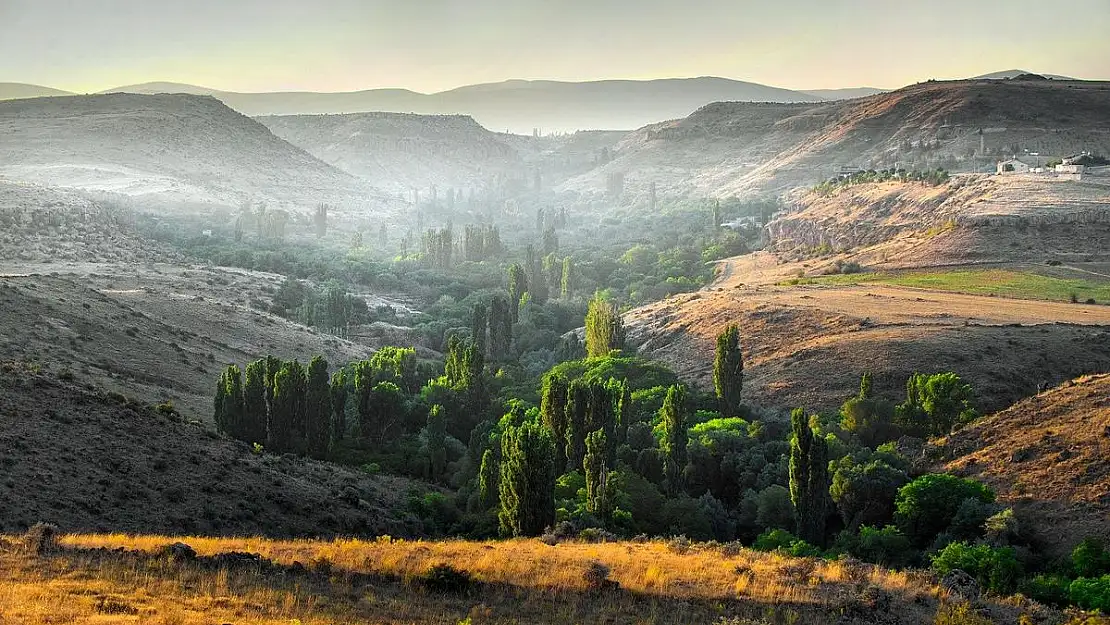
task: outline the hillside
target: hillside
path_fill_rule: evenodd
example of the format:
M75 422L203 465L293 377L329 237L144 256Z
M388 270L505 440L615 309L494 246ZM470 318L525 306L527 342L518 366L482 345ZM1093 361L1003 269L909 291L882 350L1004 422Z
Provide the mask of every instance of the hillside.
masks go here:
M325 536L386 533L409 534L420 532L419 521L406 519L402 510L407 489L414 484L398 478L372 477L349 469L287 456L256 455L247 445L220 437L206 429L160 413L148 406L33 372L20 363L0 364L0 465L4 466L5 483L0 486L0 531L17 532L45 519L74 531L194 533L214 535Z
M953 171L993 171L996 160L1016 154L1038 153L1045 159L1085 150L1110 154L1110 133L1104 132L1101 121L1110 115L1110 83L1067 81L980 81L924 82L884 94L840 102L817 104L760 104L722 101L702 108L684 119L651 125L632 133L618 147L616 159L565 184L567 190L601 193L610 174L624 173L627 193L633 198L654 181L661 193L721 197L784 192L798 186L811 186L836 174L841 166L881 169L896 166L911 169L943 167ZM987 153L980 151L980 136Z
M0 82L0 100L32 98L75 95L69 92L39 85L20 83Z
M134 397L151 404L171 400L187 418L208 421L212 414L211 397L214 381L227 363L243 363L268 354L304 362L321 353L335 363L345 363L368 356L372 346L351 343L260 311L283 280L282 276L231 269L150 263L148 256L135 258L139 263L80 263L6 262L0 272L0 352L5 360L29 362L86 383Z
M940 441L935 453L947 470L988 483L998 492L1000 500L1015 507L1016 512L1038 520L1024 529L1034 532L1055 553L1065 552L1084 538L1094 536L1110 542L1110 378L1109 374L1077 379L1022 401L1007 409L983 419Z
M477 124L471 117L459 115L420 115L393 113L358 113L346 115L284 116L261 117L257 119L277 136L329 164L363 179L377 188L408 196L415 187L425 193L433 185L444 191L486 185L499 175L524 175L524 168L519 155L496 135Z
M193 93L215 96L232 108L250 116L335 114L378 111L435 115L469 115L483 126L492 130L528 134L538 128L546 133L606 129L634 129L648 124L685 116L708 103L724 100L762 102L816 102L823 99L814 95L747 82L710 77L688 79L630 80L610 80L586 82L534 81L518 80L467 86L443 92L424 94L402 89L381 89L344 93L235 93L172 83L153 83L114 88L106 92L151 93Z
M262 125L230 109L211 97L182 95L103 95L15 100L0 103L0 132L8 138L0 147L0 175L13 180L54 186L158 198L168 202L237 204L247 200L267 201L295 207L310 207L319 202L352 203L367 201L373 192L365 184L275 137Z

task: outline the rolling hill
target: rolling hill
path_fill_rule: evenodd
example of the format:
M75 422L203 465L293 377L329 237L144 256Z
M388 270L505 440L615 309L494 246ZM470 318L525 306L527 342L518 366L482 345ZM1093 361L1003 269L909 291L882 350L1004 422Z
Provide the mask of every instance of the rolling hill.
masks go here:
M419 521L404 515L404 494L413 483L399 478L372 476L335 465L298 458L253 454L250 447L136 401L34 372L20 363L0 363L0 460L5 469L5 484L0 485L0 532L22 531L38 521L50 521L73 531L195 533L213 535L268 535L277 537L392 533L406 536L421 532Z
M4 100L73 95L75 95L69 92L33 84L0 82L0 101Z
M433 185L443 190L487 185L498 175L524 175L524 164L520 155L497 135L480 126L471 117L459 115L420 115L396 113L357 113L340 115L273 116L256 118L276 135L327 163L365 180L375 187L392 192L408 194L415 188L425 192Z
M288 207L308 207L327 200L334 203L362 203L374 197L374 191L358 179L320 161L274 136L267 128L210 97L187 95L140 95L120 94L14 100L0 103L0 133L9 138L0 147L0 175L14 181L32 182L52 186L156 198L171 202L235 205L247 200L266 201Z
M394 112L433 115L470 115L481 125L493 130L529 134L536 128L546 132L572 132L578 130L631 130L648 124L685 116L708 103L725 100L764 102L819 102L821 97L801 92L723 78L703 77L686 79L632 80L610 80L585 82L533 81L518 80L467 86L443 92L424 94L402 89L380 89L343 93L288 92L284 93L236 93L174 83L152 83L113 88L104 93L188 93L214 96L232 108L250 116L332 114L366 112Z
M1037 521L1022 527L1035 533L1056 554L1066 553L1083 538L1094 537L1110 542L1110 399L1110 375L1097 375L1077 379L1022 401L1007 409L979 421L940 441L936 453L944 469L987 483L997 491L1002 502L1014 506L1016 512Z
M879 169L896 166L919 169L945 167L952 171L993 171L996 160L1018 154L1035 153L1044 157L1066 155L1082 150L1110 154L1110 136L1101 123L1110 113L1110 82L1020 81L965 81L921 83L892 92L839 102L811 104L720 102L705 106L684 119L650 125L630 134L620 143L614 161L569 181L563 189L601 194L611 174L624 174L627 198L634 198L654 182L660 192L678 196L723 197L782 193L798 186L810 186L837 173L841 166Z

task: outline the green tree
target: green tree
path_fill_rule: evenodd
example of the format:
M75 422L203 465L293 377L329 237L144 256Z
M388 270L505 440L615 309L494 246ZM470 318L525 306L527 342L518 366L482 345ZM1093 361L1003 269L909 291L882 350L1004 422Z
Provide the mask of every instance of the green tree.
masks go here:
M585 439L588 432L590 391L589 384L584 380L579 379L572 381L568 388L565 412L565 420L566 426L565 443L567 463L566 468L572 470L582 465L585 452Z
M502 534L516 536L535 536L554 523L555 517L554 494L557 472L555 466L554 442L547 429L536 423L527 422L518 427L509 427L502 435L502 461L500 469L500 505L499 520Z
M489 312L489 343L488 352L492 360L500 362L509 359L512 340L512 332L513 320L510 304L504 297L496 296L491 302Z
M306 438L306 449L308 454L316 458L324 458L327 454L332 432L332 413L331 390L329 384L328 363L322 356L316 356L310 363L307 373L306 415L305 420Z
M721 416L726 417L734 417L740 415L740 402L743 379L743 359L739 341L739 329L737 325L731 324L717 337L714 367L714 383Z
M606 437L604 431L599 429L588 434L586 438L586 452L583 463L583 469L586 485L586 507L587 511L595 514L604 521L608 520L611 511L607 483L608 470L606 462Z
M551 431L556 444L556 466L561 469L567 467L567 457L565 441L567 440L567 408L569 385L565 377L558 373L552 372L544 376L542 384L540 412L542 424Z
M906 474L880 460L871 461L864 464L855 462L850 455L833 464L835 468L830 489L830 494L847 528L852 531L862 525L880 526L892 519L895 509L894 502L900 488L908 482Z
M246 366L243 390L244 412L244 424L242 430L242 440L251 443L265 444L268 440L267 425L269 421L267 399L267 362L263 358L250 363Z
M884 443L899 438L901 432L895 422L895 406L886 400L873 398L871 373L864 373L861 379L859 395L845 402L840 409L842 429L856 435L862 445L871 448L875 448Z
M348 377L346 371L341 369L332 374L330 390L331 394L331 402L334 414L332 422L334 440L342 440L346 437L348 427L346 415L346 409L348 393Z
M484 510L489 510L499 506L500 473L499 464L493 450L488 449L482 454L479 473L479 500Z
M481 353L488 354L488 341L487 337L489 320L487 311L485 306L480 303L476 303L472 310L471 338Z
M429 458L429 475L432 480L442 479L446 465L446 421L445 412L442 406L437 404L432 406L428 414L426 428L427 445Z
M219 378L214 403L214 416L217 427L220 431L237 439L242 440L245 411L242 384L242 378L240 370L237 365L230 365L223 372Z
M622 318L615 304L609 301L599 291L589 303L585 321L586 349L588 357L595 358L608 356L612 350L624 348L625 332Z
M563 259L563 263L560 288L561 298L565 300L569 299L573 296L575 287L574 267L574 263L572 258L568 256Z
M269 448L278 453L296 452L302 445L304 433L306 398L306 382L304 368L296 360L284 363L274 376L270 416L271 416Z
M508 275L509 308L513 324L517 322L519 318L519 308L521 300L525 294L529 291L527 272L523 266L515 263L509 267Z
M679 384L669 387L659 414L663 425L663 436L661 442L661 447L664 457L668 486L672 494L680 492L683 486L683 472L687 462L688 424L688 407L686 399L686 389Z
M804 410L798 407L791 415L792 433L789 464L789 479L791 499L795 507L798 536L810 544L823 545L825 540L825 525L829 499L828 460L827 443L823 437L814 434Z
M983 503L993 503L995 496L989 488L977 482L947 474L929 474L920 477L899 489L895 502L897 524L916 546L923 547L931 543L937 534L946 531L964 502L969 499Z
M977 418L978 414L972 403L973 392L970 386L962 381L955 373L949 372L930 375L914 373L907 382L907 399L896 407L896 420L903 430L910 434L918 436L940 436L947 435L955 425L969 422Z

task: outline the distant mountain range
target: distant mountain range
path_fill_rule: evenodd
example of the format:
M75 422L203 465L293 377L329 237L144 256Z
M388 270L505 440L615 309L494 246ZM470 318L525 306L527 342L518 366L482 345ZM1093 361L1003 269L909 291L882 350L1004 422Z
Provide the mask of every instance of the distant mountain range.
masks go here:
M491 130L531 134L535 128L545 133L595 129L631 130L652 123L685 117L706 104L719 101L773 102L817 102L865 96L880 92L873 88L797 91L748 82L711 77L633 81L613 80L577 82L509 80L504 82L473 85L433 94L425 94L403 89L380 89L340 93L289 92L253 93L232 92L179 83L157 82L117 87L100 92L145 94L178 93L213 96L239 112L252 116L388 112L430 114L466 114ZM0 100L72 94L62 91L31 85L0 83Z
M974 80L981 80L986 79L991 80L1010 79L1024 75L1036 75L1055 80L1077 80L1074 78L1060 75L1050 74L1044 74L1018 69L1012 69L978 76L971 78Z

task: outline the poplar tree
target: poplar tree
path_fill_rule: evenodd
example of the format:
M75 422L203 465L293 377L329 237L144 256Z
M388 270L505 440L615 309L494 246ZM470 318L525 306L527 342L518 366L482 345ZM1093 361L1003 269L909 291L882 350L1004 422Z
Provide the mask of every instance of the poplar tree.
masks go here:
M798 537L814 545L823 545L825 523L829 503L828 455L827 444L824 438L815 435L802 408L796 408L791 415L792 434L789 463L789 483L791 499L795 508Z
M426 428L427 445L429 457L429 477L433 480L439 480L443 475L446 465L446 422L445 411L441 405L436 404L431 407L428 414Z
M482 456L479 473L479 500L483 509L488 510L498 506L499 502L500 475L499 464L492 449L486 449Z
M230 365L223 371L218 380L214 403L214 416L217 427L220 431L242 441L245 408L243 400L242 379L240 369L235 365Z
M597 515L603 520L608 520L609 512L609 505L607 477L608 476L606 452L607 443L604 431L599 429L589 433L585 442L586 451L583 462L583 469L586 486L586 507L588 511Z
M328 370L328 363L322 356L316 356L311 360L307 373L307 385L305 405L305 444L306 450L309 455L316 458L324 458L327 454L331 437L333 412Z
M631 388L626 379L618 381L614 379L608 384L615 402L614 419L614 439L610 446L614 450L626 442L627 431L632 419L632 407Z
M625 332L622 318L615 304L604 298L599 291L589 303L585 323L585 332L587 356L591 358L604 357L609 355L610 351L624 348Z
M574 261L569 255L563 259L563 264L561 278L561 298L565 300L570 299L573 295L575 283L574 282Z
M489 312L489 345L488 352L492 360L499 361L507 359L511 348L512 336L512 316L509 304L504 297L496 296L491 302Z
M584 380L579 379L571 382L568 389L565 413L566 430L565 439L565 445L568 469L574 469L582 465L585 449L585 438L588 431L587 426L589 418L588 413L589 409L590 389L588 385Z
M567 459L566 446L563 442L567 440L567 406L569 387L566 378L557 373L548 373L543 379L540 410L542 424L551 431L554 439L557 443L556 448L556 466L561 469L567 466Z
M522 297L529 290L528 286L527 271L519 264L514 264L509 267L508 276L509 307L511 318L513 323L517 322L519 318L519 308Z
M347 431L346 407L348 394L348 377L345 370L341 369L332 374L330 389L333 414L332 424L333 428L333 440L340 441L346 437Z
M488 344L487 333L489 324L489 320L486 307L481 303L476 303L472 309L471 332L473 340L482 354L488 354Z
M300 444L305 417L305 379L303 367L296 360L283 364L274 376L272 384L272 395L270 415L269 442L268 447L279 453L293 452Z
M249 443L266 444L268 439L267 426L269 420L267 400L268 391L267 372L267 361L263 358L250 363L246 366L244 384L244 425L242 429L243 440Z
M674 495L681 489L683 480L682 476L687 460L687 447L688 437L686 391L682 385L674 385L669 388L660 412L664 430L661 445L669 488Z
M714 384L720 412L723 417L732 417L739 416L741 393L743 381L743 361L741 349L739 343L739 329L737 325L731 324L717 337L714 367Z
M502 436L502 461L500 469L500 506L499 519L501 531L504 535L521 536L534 536L540 534L555 521L554 491L557 474L555 463L554 442L548 430L539 424L527 422L518 427L508 427Z

